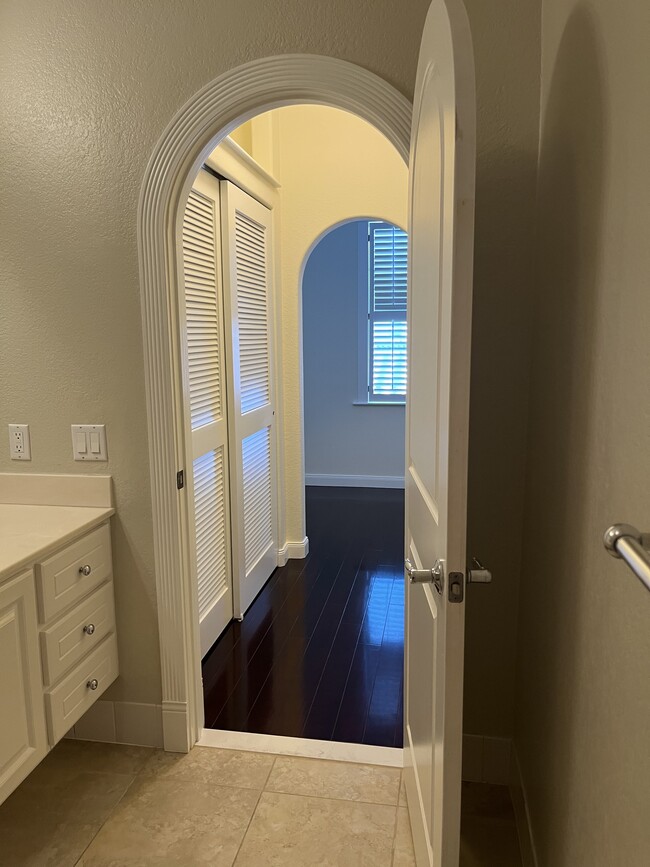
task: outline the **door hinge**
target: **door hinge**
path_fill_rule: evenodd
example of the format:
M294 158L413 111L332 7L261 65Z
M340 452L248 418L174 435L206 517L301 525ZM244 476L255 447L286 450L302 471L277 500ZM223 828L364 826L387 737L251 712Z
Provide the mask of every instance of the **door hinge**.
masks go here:
M459 603L463 602L464 596L464 587L465 575L461 572L450 572L448 578L448 597L450 603Z
M180 490L184 488L184 470L179 470L176 475L176 479L177 489Z

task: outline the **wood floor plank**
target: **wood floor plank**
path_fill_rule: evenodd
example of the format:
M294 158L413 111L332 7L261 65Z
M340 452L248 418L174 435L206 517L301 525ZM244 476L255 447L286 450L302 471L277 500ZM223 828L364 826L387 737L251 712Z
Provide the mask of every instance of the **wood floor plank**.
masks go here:
M310 545L309 557L276 570L250 608L242 623L232 622L204 660L203 669L206 726L217 728L401 747L403 703L403 629L404 623L403 536L404 492L395 490L320 488L307 488L307 522Z

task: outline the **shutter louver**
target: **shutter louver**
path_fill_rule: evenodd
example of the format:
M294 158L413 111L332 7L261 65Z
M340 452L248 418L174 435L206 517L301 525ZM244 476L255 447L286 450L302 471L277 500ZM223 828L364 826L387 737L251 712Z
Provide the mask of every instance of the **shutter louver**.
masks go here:
M267 257L266 244L266 229L245 214L235 211L235 239L238 323L239 329L239 347L241 406L242 413L250 412L268 404L270 395L268 315Z
M371 257L372 269L371 278L373 311L377 313L396 312L406 312L407 294L407 234L396 227L371 224Z
M372 341L372 355L373 361L372 378L372 390L375 395L406 395L406 389L407 345L405 321L387 320L373 322Z
M408 242L407 234L397 227L387 223L369 222L369 401L403 401L407 387L407 276Z
M220 378L219 314L218 310L215 237L215 203L193 189L190 193L184 217L182 242L184 271L189 387L190 418L192 431L216 420L222 416L222 401Z
M228 591L228 583L226 549L226 511L227 505L225 495L223 447L209 452L194 460L193 465L196 551L199 615L201 621L219 599L223 593Z
M272 497L271 452L270 427L264 427L242 440L243 485L245 568L247 573L251 570L273 542Z

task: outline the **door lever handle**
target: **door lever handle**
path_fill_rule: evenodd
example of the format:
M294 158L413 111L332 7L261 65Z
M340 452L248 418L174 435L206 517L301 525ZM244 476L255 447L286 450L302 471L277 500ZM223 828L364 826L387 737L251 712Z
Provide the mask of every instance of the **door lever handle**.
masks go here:
M413 564L411 560L407 558L405 561L405 571L409 579L410 583L433 583L438 593L442 594L444 587L444 565L442 560L436 560L433 568L429 569L417 569Z
M487 584L492 582L492 574L477 558L473 557L472 560L472 568L469 569L467 573L467 583L478 583Z

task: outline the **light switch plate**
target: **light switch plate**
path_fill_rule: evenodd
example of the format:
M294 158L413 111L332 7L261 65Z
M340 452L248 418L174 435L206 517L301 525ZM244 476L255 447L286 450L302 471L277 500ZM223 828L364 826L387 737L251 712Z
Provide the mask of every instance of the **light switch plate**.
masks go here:
M31 447L29 425L23 424L8 424L9 431L10 455L11 460L31 460Z
M106 433L105 425L71 425L73 452L74 461L108 461Z

